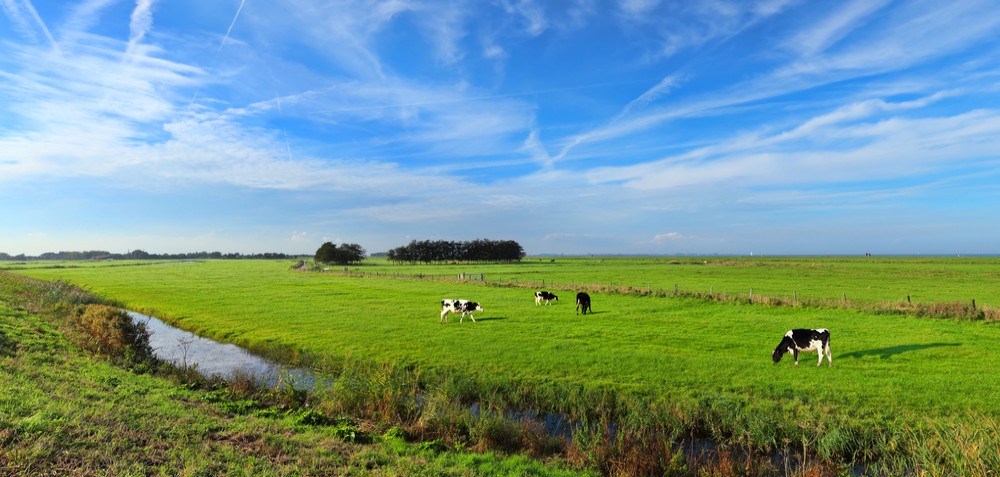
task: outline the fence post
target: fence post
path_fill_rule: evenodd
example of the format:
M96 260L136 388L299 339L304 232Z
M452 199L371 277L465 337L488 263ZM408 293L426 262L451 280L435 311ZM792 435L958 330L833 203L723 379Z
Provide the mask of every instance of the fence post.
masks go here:
M753 290L754 289L750 288L749 298L752 303L753 297Z
M797 292L795 291L793 291L793 303L797 303Z
M679 289L678 284L675 283L675 287L674 294L676 297L679 293Z
M973 311L977 310L976 309L976 306L975 299L972 299L971 306Z

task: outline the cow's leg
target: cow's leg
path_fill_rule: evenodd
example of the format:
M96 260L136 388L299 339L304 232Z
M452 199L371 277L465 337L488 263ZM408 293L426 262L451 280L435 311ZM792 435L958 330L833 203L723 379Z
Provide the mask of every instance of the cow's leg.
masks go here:
M825 351L827 356L829 367L833 368L832 367L832 354L829 343L827 343L825 347Z
M818 355L818 362L817 366L820 367L824 358L824 351L825 347L821 345L817 350Z
M472 313L469 313L470 318L474 324L476 322Z
M439 323L443 322L445 323L447 322L447 318L448 312L447 310L443 310L440 318Z
M797 368L798 364L798 355L799 355L797 347L792 349L794 360L795 365Z

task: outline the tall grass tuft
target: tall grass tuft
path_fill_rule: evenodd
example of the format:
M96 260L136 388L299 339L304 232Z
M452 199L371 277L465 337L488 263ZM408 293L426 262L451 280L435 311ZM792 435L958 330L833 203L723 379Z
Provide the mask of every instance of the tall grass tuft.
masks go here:
M912 459L906 465L924 475L993 475L1000 467L1000 421L993 417L978 414L961 418L926 420L920 425L908 429L910 440L922 443L912 449ZM975 427L971 426L970 422L977 423Z

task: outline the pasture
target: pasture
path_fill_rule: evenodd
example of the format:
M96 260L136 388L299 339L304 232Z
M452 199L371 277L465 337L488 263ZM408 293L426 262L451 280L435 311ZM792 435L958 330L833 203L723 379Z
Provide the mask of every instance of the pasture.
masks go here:
M426 443L408 443L397 427L373 435L358 428L354 420L335 415L325 420L313 410L294 403L298 398L290 393L248 396L214 383L200 383L179 371L152 372L126 368L85 351L78 346L80 336L66 327L66 303L80 304L81 295L31 283L0 273L0 476L132 476L147 475L186 476L209 475L213 476L366 475L403 476L524 475L562 477L599 475L593 471L571 469L558 463L544 463L522 456L507 456L494 453L448 451Z
M608 412L613 420L765 451L792 447L834 463L863 461L916 468L954 469L961 461L997 463L977 453L998 443L985 429L996 429L1000 411L994 397L1000 394L1000 328L991 320L970 321L925 318L846 307L783 306L671 296L674 287L735 294L752 286L754 293L836 300L843 295L869 303L904 300L963 301L975 298L981 308L1000 303L995 284L1000 265L995 259L884 259L886 263L857 259L727 259L714 265L665 259L560 259L513 265L462 265L396 266L384 263L359 267L366 277L292 271L286 261L224 261L54 268L20 267L15 272L39 278L67 280L137 311L145 312L202 335L332 369L349 362L388 363L417 371L430 384L450 380L466 380L471 400L489 396L502 406L535 408L580 417ZM830 328L834 367L816 367L816 353L803 354L796 369L788 355L778 366L771 363L771 352L789 328ZM440 299L463 298L480 302L486 310L476 313L476 322L439 324ZM608 292L593 292L593 315L576 316L571 289L585 284L610 285ZM484 274L487 283L392 278L412 273L443 276ZM561 297L550 306L535 306L532 287L511 286L515 280L523 286L546 284ZM665 297L611 292L615 281L631 287L669 290Z

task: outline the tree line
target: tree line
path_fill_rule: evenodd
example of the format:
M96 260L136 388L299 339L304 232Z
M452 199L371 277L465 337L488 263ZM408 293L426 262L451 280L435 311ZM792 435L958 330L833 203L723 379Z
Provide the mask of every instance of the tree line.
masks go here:
M421 241L413 240L410 244L389 250L386 254L387 259L392 262L401 263L425 263L459 261L464 262L481 262L504 263L516 262L522 260L526 255L522 246L514 240L499 240L477 239L470 241L450 241L438 240L434 241L426 240Z
M129 260L194 259L289 259L298 257L298 255L291 255L283 253L253 253L249 254L235 253L209 252L208 251L172 254L155 254L138 249L123 253L114 253L99 250L85 251L72 251L46 252L36 256L28 256L24 254L12 255L0 252L0 261L58 260L63 261L94 260Z

